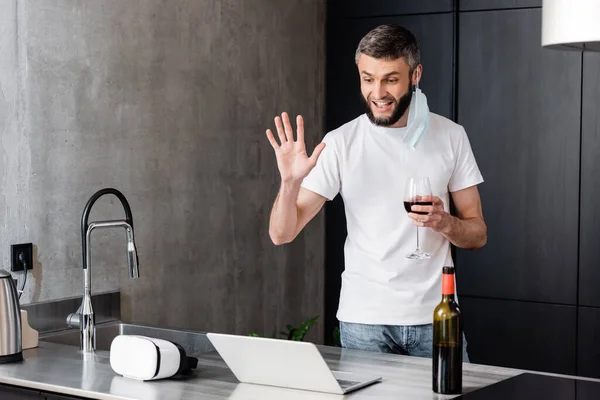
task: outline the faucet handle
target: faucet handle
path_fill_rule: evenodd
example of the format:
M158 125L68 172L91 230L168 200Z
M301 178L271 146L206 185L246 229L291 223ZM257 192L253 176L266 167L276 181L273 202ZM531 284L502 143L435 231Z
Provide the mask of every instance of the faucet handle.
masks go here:
M77 311L68 315L66 320L68 328L73 328L81 326L80 325L83 302L79 307Z
M78 313L72 313L68 315L66 320L67 322L67 326L70 328L78 328L80 325L80 314Z

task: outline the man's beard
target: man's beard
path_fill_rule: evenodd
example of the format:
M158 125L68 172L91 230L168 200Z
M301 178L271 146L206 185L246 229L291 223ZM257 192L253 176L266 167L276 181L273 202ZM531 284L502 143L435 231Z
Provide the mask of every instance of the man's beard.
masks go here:
M362 95L361 97L367 108L366 113L371 122L377 126L386 127L394 125L403 116L410 105L414 89L414 86L411 84L407 92L402 96L398 102L392 97L387 97L383 99L377 99L380 100L391 100L395 106L390 117L375 117L372 110L372 107L376 107L372 102L372 98L365 99Z

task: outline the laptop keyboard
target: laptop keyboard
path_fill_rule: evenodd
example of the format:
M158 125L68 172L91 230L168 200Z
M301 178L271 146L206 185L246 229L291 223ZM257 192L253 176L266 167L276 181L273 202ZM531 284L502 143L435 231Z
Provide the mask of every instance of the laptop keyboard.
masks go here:
M348 388L355 385L360 383L361 382L341 379L336 379L342 389Z

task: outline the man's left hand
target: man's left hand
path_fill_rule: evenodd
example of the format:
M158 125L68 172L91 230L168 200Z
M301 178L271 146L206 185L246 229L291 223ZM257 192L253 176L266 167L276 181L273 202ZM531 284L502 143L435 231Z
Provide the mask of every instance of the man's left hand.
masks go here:
M419 227L427 227L432 229L437 232L442 232L448 228L450 224L452 216L445 211L443 202L437 195L425 198L419 200L422 201L432 201L434 205L426 206L413 205L411 209L413 211L407 215L412 219L414 224ZM418 212L424 214L416 214Z

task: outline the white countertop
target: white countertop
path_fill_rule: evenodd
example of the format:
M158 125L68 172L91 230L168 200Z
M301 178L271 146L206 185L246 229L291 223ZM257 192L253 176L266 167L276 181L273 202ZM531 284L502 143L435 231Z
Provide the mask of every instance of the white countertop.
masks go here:
M238 383L234 376L216 352L200 355L198 367L190 377L184 380L169 380L142 382L117 376L109 365L108 351L98 351L86 361L76 347L50 343L40 342L40 347L24 351L24 362L0 365L0 383L51 392L96 399L113 400L173 400L202 399L304 399L308 400L349 398L354 399L446 399L456 397L437 395L431 389L432 380L430 359L318 346L331 369L361 373L377 374L383 377L383 381L344 396ZM463 387L465 393L516 375L524 371L512 369L471 364L465 364L463 370Z

